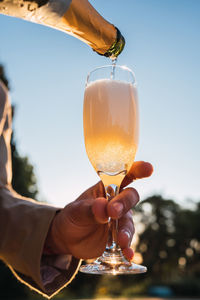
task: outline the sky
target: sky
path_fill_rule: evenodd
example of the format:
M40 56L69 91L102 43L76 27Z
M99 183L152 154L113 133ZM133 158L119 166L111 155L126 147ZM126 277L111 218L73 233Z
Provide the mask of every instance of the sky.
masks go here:
M119 28L126 40L126 46L118 61L118 65L126 65L135 72L138 85L140 116L140 140L136 160L143 160L151 162L154 167L154 172L151 178L136 181L131 185L137 189L142 200L154 194L160 194L164 197L174 199L181 205L187 205L200 200L200 91L200 0L128 0L124 1L108 0L90 0L91 4L108 20ZM87 45L75 38L57 30L10 17L0 15L0 63L4 64L11 87L11 98L16 107L16 114L13 126L18 149L21 155L27 155L34 166L35 172L38 179L39 199L61 207L74 200L86 189L99 180L87 157L84 146L82 116L84 88L87 74L93 69L98 66L109 64L109 59L97 55Z

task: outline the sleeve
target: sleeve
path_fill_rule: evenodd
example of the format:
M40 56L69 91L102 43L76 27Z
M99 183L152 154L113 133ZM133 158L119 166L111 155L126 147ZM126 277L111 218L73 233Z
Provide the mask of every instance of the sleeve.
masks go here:
M0 188L0 258L6 263L17 278L23 283L27 285L31 288L44 295L50 297L56 294L61 289L71 282L75 275L78 271L81 261L69 255L50 255L52 256L43 255L43 248L50 225L58 209L52 206L47 205L35 202L30 199L24 198L16 193L5 188Z
M3 14L27 20L33 22L49 26L55 26L63 15L66 13L72 0L19 0L13 1L15 0L0 0L0 13Z

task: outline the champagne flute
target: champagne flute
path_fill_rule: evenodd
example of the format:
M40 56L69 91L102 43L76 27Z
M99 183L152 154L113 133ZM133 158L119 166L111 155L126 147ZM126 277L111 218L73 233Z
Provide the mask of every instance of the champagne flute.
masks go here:
M108 201L118 194L121 183L133 164L137 148L138 142L139 121L136 83L134 73L128 68L124 66L110 65L94 69L87 77L84 99L83 117L85 146L88 157L92 165L104 184L106 195ZM105 251L102 256L92 263L81 266L80 271L93 274L133 274L146 272L146 267L127 261L117 243L117 221L109 219L109 234L108 243Z

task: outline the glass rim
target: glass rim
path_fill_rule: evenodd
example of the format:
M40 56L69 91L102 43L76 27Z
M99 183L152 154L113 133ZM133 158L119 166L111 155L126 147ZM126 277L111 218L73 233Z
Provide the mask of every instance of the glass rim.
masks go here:
M115 68L121 69L127 71L132 75L133 81L129 82L135 87L137 86L137 83L135 74L130 68L125 65L115 65ZM86 85L90 84L87 82L90 80L88 80L91 74L96 71L100 69L106 68L110 68L111 67L112 69L113 65L111 64L107 65L105 65L94 68L93 70L88 73L86 81Z

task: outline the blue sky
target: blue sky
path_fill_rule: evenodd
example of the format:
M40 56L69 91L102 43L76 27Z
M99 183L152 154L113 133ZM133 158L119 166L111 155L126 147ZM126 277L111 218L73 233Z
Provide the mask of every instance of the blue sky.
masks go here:
M189 199L200 200L200 156L200 35L200 0L128 0L124 1L108 0L92 0L92 4L101 14L120 29L126 40L126 46L117 63L128 66L135 71L138 86L140 113L140 143L136 159L150 161L154 166L154 173L152 177L147 179L138 181L133 184L138 190L142 199L155 193L159 193L166 197L170 197L185 205ZM78 40L62 32L39 25L0 15L0 62L5 65L11 84L11 98L16 107L16 116L14 122L17 143L21 154L28 155L37 175L40 193L40 198L59 206L63 206L74 199L88 187L96 182L98 178L89 162L84 149L82 121L83 93L87 73L97 66L109 64L109 60L94 53L89 47Z

